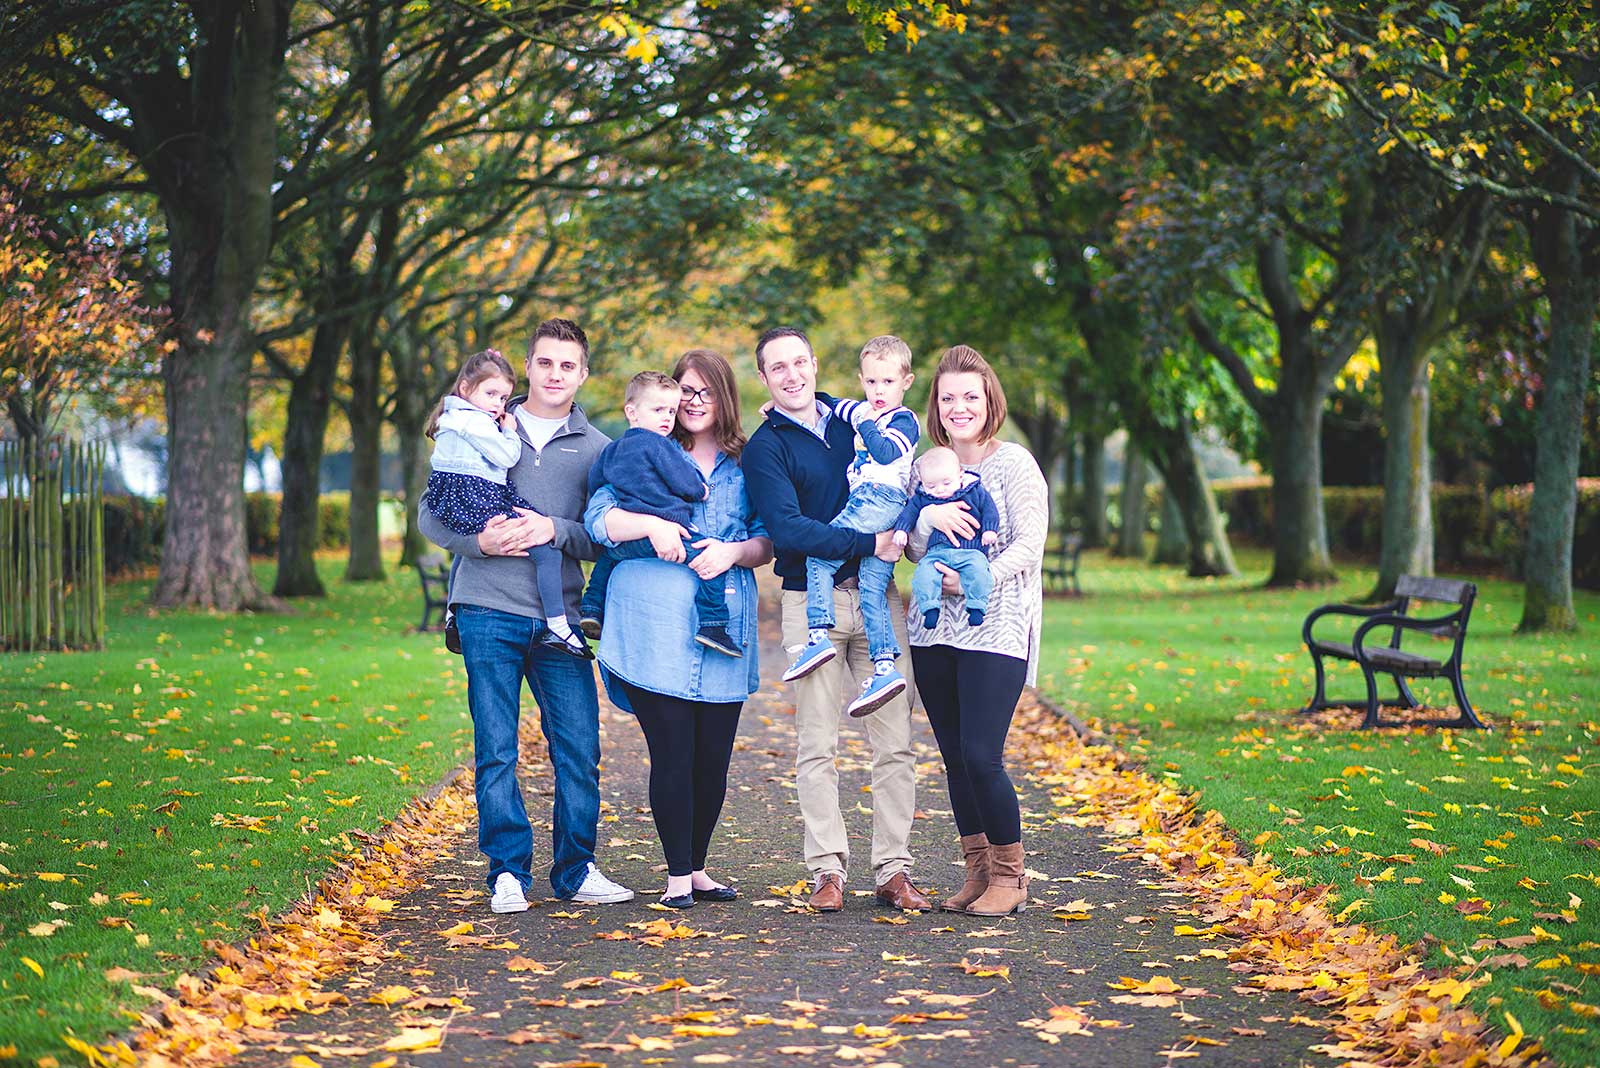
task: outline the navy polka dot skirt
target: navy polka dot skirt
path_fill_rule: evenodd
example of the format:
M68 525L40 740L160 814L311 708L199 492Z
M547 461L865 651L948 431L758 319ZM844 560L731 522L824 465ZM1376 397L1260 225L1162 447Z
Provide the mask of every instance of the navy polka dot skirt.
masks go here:
M433 471L429 477L423 500L431 513L457 534L468 535L480 533L492 518L500 515L515 518L514 507L537 511L507 484L503 485L482 477L460 473Z

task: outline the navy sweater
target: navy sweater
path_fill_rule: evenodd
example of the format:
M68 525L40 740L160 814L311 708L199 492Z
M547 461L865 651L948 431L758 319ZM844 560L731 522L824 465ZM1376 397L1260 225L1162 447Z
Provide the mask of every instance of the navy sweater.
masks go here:
M805 590L805 557L845 560L836 574L836 582L856 575L859 557L872 555L876 547L876 536L837 528L828 525L845 504L849 494L848 469L855 456L855 431L846 419L830 416L823 440L806 427L774 408L749 440L740 458L747 492L775 547L774 572L782 578L784 590Z
M691 504L705 499L706 483L703 476L676 441L647 429L634 427L603 449L590 471L589 484L593 489L609 483L616 494L618 507L627 511L661 517L689 527L691 514Z
M965 500L974 518L980 523L980 529L973 537L954 543L943 531L936 529L929 536L928 549L947 547L959 549L974 549L987 554L989 547L984 545L981 539L984 532L998 531L999 519L996 504L976 473L966 472L960 489L948 498L934 497L920 488L911 497L896 522L894 529L909 533L915 526L924 506Z

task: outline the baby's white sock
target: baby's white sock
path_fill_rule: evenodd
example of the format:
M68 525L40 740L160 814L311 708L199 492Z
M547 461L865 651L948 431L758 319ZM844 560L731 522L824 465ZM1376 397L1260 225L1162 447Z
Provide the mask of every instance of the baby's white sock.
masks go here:
M547 628L563 640L569 640L573 635L569 622L564 616L551 617L546 620Z

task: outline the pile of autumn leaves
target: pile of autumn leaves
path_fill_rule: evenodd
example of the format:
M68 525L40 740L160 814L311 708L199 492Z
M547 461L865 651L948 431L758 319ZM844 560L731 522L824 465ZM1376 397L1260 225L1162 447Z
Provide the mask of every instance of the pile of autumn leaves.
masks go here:
M1204 927L1184 925L1179 934L1228 936L1238 940L1227 955L1251 986L1292 992L1326 1010L1334 1041L1314 1048L1353 1066L1524 1065L1539 1059L1538 1047L1509 1016L1510 1031L1498 1040L1488 1035L1488 1023L1462 1002L1478 982L1467 970L1430 971L1394 939L1360 924L1346 923L1332 909L1327 889L1286 877L1266 859L1244 857L1215 812L1199 817L1189 796L1127 764L1114 748L1086 743L1035 698L1025 696L1011 737L1022 740L1024 761L1052 794L1062 823L1097 826L1121 838L1125 848L1168 871L1197 902ZM133 1047L121 1042L98 1046L68 1038L69 1043L95 1066L142 1063L160 1068L220 1063L251 1041L271 1041L276 1023L287 1012L323 1013L346 1002L344 995L321 990L322 982L358 964L376 964L382 949L370 932L399 895L418 885L418 875L471 820L470 777L464 776L435 797L414 802L383 834L324 880L315 896L264 927L246 946L216 944L219 961L207 978L183 975L155 1013L144 1013ZM1084 1018L1033 1022L1052 1035L1086 1033L1097 1022Z
M1025 695L1011 737L1025 739L1026 759L1049 789L1066 822L1097 825L1124 839L1128 849L1172 873L1183 890L1196 898L1206 927L1180 926L1179 934L1220 934L1240 940L1227 954L1237 970L1249 972L1247 983L1261 989L1291 991L1326 1010L1332 1022L1333 1041L1313 1048L1353 1066L1524 1065L1540 1060L1539 1047L1508 1014L1509 1033L1497 1039L1490 1035L1488 1023L1462 1001L1484 978L1463 967L1447 972L1431 971L1395 939L1357 923L1345 923L1331 906L1328 887L1312 887L1287 876L1263 857L1245 858L1215 811L1198 816L1190 796L1125 763L1115 748L1085 743L1051 711Z
M98 1068L139 1063L154 1068L188 1068L224 1062L249 1042L274 1040L273 1028L287 1012L324 1013L349 1001L343 994L321 990L321 983L360 964L375 965L384 951L372 933L380 917L394 908L394 898L418 886L418 876L472 819L471 777L464 775L436 796L415 801L377 838L324 879L316 894L279 919L264 920L262 930L244 946L219 943L210 946L219 958L208 977L180 976L172 994L165 995L158 1014L140 1014L143 1029L134 1037L134 1049L121 1042L97 1047L69 1037L66 1041ZM405 1050L403 1031L392 1049Z

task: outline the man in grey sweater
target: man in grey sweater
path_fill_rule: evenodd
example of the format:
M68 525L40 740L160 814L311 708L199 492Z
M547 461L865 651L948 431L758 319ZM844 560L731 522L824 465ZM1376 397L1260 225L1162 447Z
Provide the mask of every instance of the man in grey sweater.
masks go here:
M550 631L544 620L559 610L576 624L584 578L578 561L596 559L597 549L582 525L589 469L609 438L591 426L573 398L588 374L588 342L583 330L567 319L550 319L538 326L527 355L528 394L512 401L523 453L508 475L512 487L538 511L519 511L517 518L496 517L477 535L457 535L422 506L418 518L422 534L457 557L449 594L469 681L468 701L474 725L474 755L480 850L488 857L492 908L496 913L525 911L531 879L533 835L516 776L521 687L525 678L539 707L555 780L551 885L558 898L595 903L627 901L633 892L607 879L594 862L599 806L598 694L591 663L545 640ZM551 544L562 553L563 606L549 610L541 604L528 549Z

